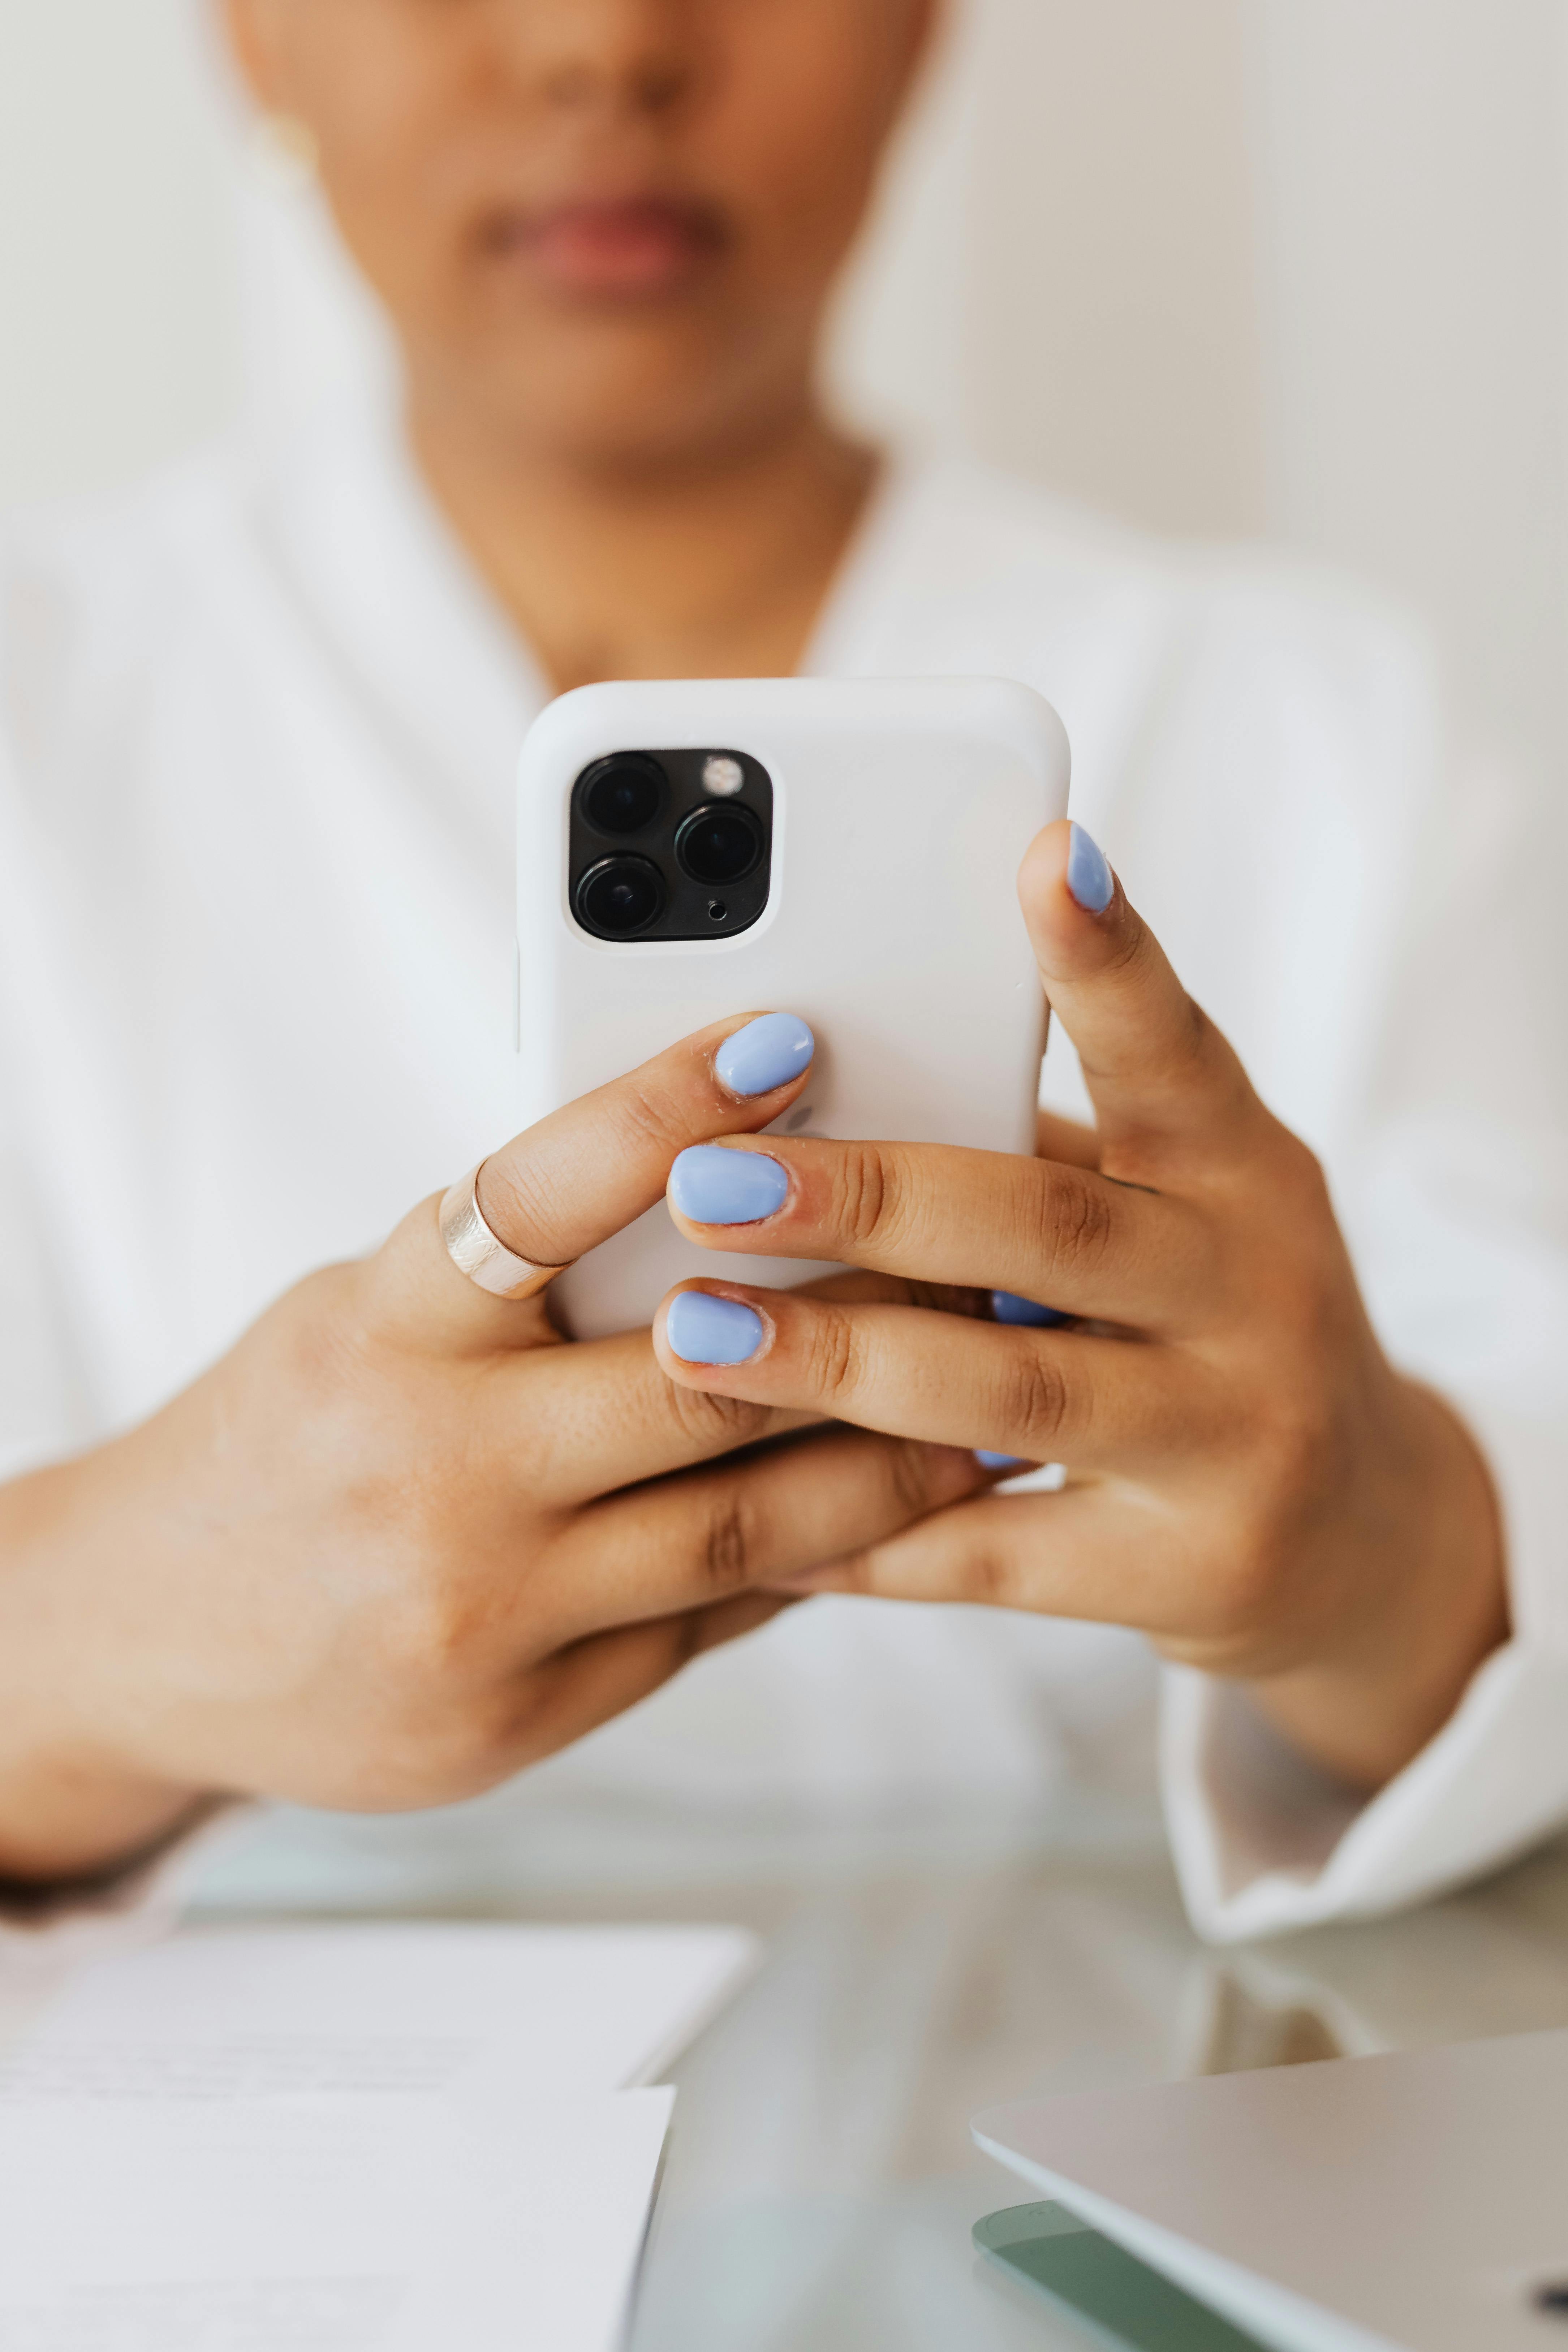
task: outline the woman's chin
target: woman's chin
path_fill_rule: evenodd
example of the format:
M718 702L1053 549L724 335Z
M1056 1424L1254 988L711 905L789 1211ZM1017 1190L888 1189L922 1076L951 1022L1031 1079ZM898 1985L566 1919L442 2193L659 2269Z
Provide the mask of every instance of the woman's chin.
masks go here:
M476 424L484 413L492 429L498 415L518 444L563 463L615 469L713 453L744 431L744 411L755 388L736 379L731 398L724 397L724 373L715 369L713 338L694 320L625 310L582 312L546 340L532 333L509 334L504 351L492 349L489 365L466 371L478 396L472 403Z

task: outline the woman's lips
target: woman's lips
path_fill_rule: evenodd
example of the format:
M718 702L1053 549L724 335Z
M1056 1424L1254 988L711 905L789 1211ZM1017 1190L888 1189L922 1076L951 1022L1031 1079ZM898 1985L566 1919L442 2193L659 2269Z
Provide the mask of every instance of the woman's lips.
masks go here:
M660 198L571 203L531 215L512 215L496 221L488 242L498 254L524 258L537 274L560 291L582 296L645 297L668 292L685 283L720 251L724 240L721 223L708 207Z

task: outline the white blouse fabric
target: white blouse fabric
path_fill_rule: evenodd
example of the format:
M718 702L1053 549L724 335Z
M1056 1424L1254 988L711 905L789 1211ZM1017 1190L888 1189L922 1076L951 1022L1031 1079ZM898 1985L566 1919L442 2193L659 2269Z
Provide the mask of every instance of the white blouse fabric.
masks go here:
M146 1414L219 1354L271 1298L312 1265L363 1249L513 1128L511 772L545 688L423 493L391 426L348 408L285 443L212 450L112 507L12 525L0 550L0 1475L86 1445ZM1165 1675L1162 1772L1174 1851L1196 1925L1221 1939L1406 1903L1493 1864L1568 1819L1568 1558L1559 1462L1568 1422L1568 1195L1556 1015L1568 988L1529 901L1546 861L1500 781L1446 762L1426 654L1397 619L1331 582L1141 541L961 461L896 464L826 613L808 667L835 675L1004 674L1036 685L1061 709L1075 745L1075 803L1268 1100L1323 1156L1386 1346L1462 1407L1489 1449L1507 1518L1517 1630L1433 1747L1374 1801L1359 1806L1273 1743L1236 1694ZM544 1770L573 1788L617 1784L693 1804L910 1802L962 1790L1025 1808L1071 1784L1085 1755L1136 1755L1156 1676L1134 1636L1018 1617L826 1599L716 1656ZM1072 1054L1058 1035L1047 1063L1047 1099L1082 1106Z

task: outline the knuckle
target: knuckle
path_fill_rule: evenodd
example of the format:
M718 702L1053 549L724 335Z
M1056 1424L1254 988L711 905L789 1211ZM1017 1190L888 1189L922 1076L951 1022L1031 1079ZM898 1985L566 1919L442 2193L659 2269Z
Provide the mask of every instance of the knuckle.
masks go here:
M1160 1060L1165 1084L1184 1091L1198 1074L1232 1059L1225 1036L1202 1006L1178 984L1167 1020L1161 1023ZM1152 976L1155 967L1163 961L1151 933L1142 931L1128 966L1140 982Z
M332 1265L310 1275L265 1314L252 1329L259 1341L258 1372L268 1381L281 1380L300 1403L323 1411L348 1403L368 1387L375 1387L374 1369L381 1360L375 1274L365 1266Z
M1001 1406L1002 1424L1020 1452L1031 1461L1051 1460L1068 1425L1071 1403L1068 1383L1058 1364L1030 1345L1012 1350Z
M900 1441L890 1444L886 1457L889 1484L894 1506L907 1521L924 1517L931 1509L935 1499L932 1476L932 1458L928 1447L914 1441Z
M843 1147L838 1156L835 1178L834 1228L859 1245L868 1246L885 1234L895 1201L887 1157L873 1144L855 1142Z
M1172 1042L1173 1055L1184 1071L1189 1073L1221 1055L1229 1058L1227 1043L1209 1015L1191 996L1184 993L1175 1024Z
M1100 1181L1083 1171L1052 1169L1044 1202L1047 1248L1052 1264L1079 1274L1090 1274L1100 1268L1111 1246L1115 1223L1110 1203Z
M745 1588L750 1580L753 1562L759 1558L764 1537L756 1500L736 1486L728 1486L714 1498L704 1532L701 1568L710 1597L722 1598Z
M1293 1526L1312 1510L1339 1475L1342 1446L1337 1417L1329 1401L1306 1391L1276 1396L1258 1409L1254 1425L1254 1452L1258 1505L1269 1517Z
M378 1737L348 1762L331 1795L335 1809L367 1813L397 1813L456 1802L482 1794L514 1769L511 1702L500 1693L484 1705L468 1704L462 1708L405 1708L398 1718L381 1727Z
M624 1145L652 1145L672 1156L691 1140L692 1107L689 1099L679 1099L666 1086L660 1087L645 1074L632 1074L612 1090L606 1105L615 1138Z
M810 1395L829 1407L852 1396L860 1385L862 1370L860 1346L854 1319L846 1314L830 1310L813 1317L809 1339L808 1376Z
M422 1560L405 1569L382 1609L375 1640L382 1671L389 1686L403 1693L435 1696L465 1680L474 1654L479 1612L461 1582L441 1566Z
M465 1495L471 1482L461 1464L450 1464L437 1476L417 1466L405 1477L384 1476L362 1487L357 1499L361 1524L375 1562L374 1584L367 1587L363 1603L384 1689L413 1702L430 1702L483 1686L496 1661L498 1633L515 1592L515 1570L510 1528L504 1512L479 1518L465 1514Z
M1118 993L1147 1009L1159 1023L1161 1059L1165 1067L1186 1076L1210 1048L1218 1034L1201 1008L1174 975L1156 936L1140 916L1125 928L1108 961L1100 970L1100 980L1116 985Z
M483 1171L481 1211L487 1224L506 1247L532 1264L553 1266L572 1255L565 1239L564 1204L556 1199L542 1169L528 1156L510 1157L501 1154L486 1161Z

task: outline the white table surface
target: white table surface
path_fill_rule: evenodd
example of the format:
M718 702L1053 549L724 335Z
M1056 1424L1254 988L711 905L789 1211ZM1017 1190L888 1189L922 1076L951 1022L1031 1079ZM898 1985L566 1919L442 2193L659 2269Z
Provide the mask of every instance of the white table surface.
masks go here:
M1380 1925L1333 1928L1226 1955L1202 1948L1185 1925L1152 1810L1136 1801L1060 1802L1047 1820L1002 1822L980 1815L847 1824L688 1818L633 1803L555 1802L524 1788L449 1815L394 1823L282 1815L205 1875L203 1908L227 1916L436 1915L593 1921L729 1920L767 1938L766 1965L673 2072L680 2098L631 2352L1002 2352L1083 2343L973 2257L972 2222L1028 2192L970 2147L968 2117L984 2105L1031 2095L1568 2025L1568 1843L1434 1908Z

